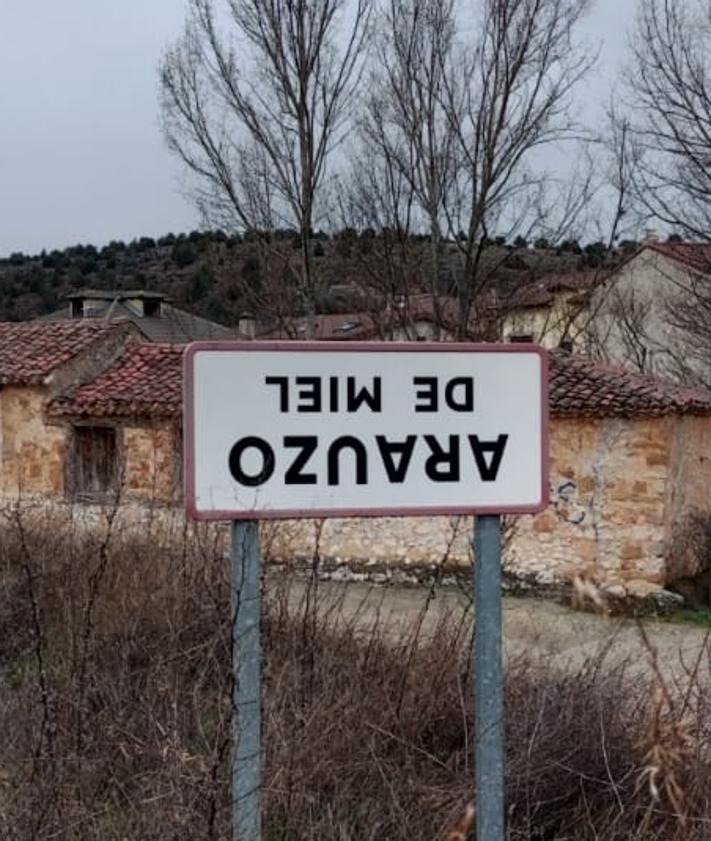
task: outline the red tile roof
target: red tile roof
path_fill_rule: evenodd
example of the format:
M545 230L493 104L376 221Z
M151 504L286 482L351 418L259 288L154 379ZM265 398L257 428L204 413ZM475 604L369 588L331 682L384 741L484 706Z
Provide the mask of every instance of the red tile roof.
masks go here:
M654 251L683 264L688 268L706 274L711 274L711 243L677 242L666 243L652 242L646 245Z
M314 327L313 338L317 340L340 341L365 340L380 338L386 339L394 333L403 330L414 334L414 327L421 323L439 323L443 330L452 332L456 330L458 315L458 303L452 296L439 295L435 306L432 294L425 293L406 296L399 305L387 306L376 310L342 314L318 314L314 316ZM305 339L308 331L308 320L306 316L285 319L283 325L277 325L272 329L258 330L258 339ZM474 339L473 317L470 333Z
M101 322L79 322L56 324L16 323L0 322L0 384L40 384L55 370L86 351L108 333L115 332L122 327Z
M178 345L150 344L135 344L127 347L123 354L114 365L91 382L80 387L71 394L54 400L50 407L50 415L117 416L153 416L170 417L180 413L182 404L182 358L184 346Z
M558 275L545 275L538 278L521 282L506 295L500 295L495 305L504 310L508 309L549 307L553 304L556 295L563 292L575 293L572 299L576 302L583 299L584 294L593 288L602 278L601 274L595 271L574 274Z
M444 331L454 333L457 328L459 313L457 299L446 295L438 295L436 308L432 294L409 295L400 305L376 310L337 314L317 314L314 318L313 338L319 340L344 341L388 338L395 331L409 331L414 339L414 326L421 323L439 323ZM505 312L521 308L550 307L559 293L570 293L568 300L572 303L583 303L585 295L604 277L600 272L590 271L571 274L545 275L537 278L520 280L514 286L491 292L486 301L487 309ZM258 330L258 339L305 339L308 332L308 318L304 316L284 320L284 324ZM471 339L476 340L480 338L475 328L475 317L472 312L469 333Z
M711 393L683 387L671 382L641 375L583 358L555 352L550 357L550 410L554 417L610 417L657 416L669 414L711 414ZM182 410L182 346L146 344L129 346L115 365L97 379L65 397L59 398L52 403L49 413L60 416L134 416L179 417Z
M684 387L670 381L642 375L609 365L561 353L551 353L550 358L550 407L552 416L565 417L606 417L657 416L671 414L711 414L711 393L703 390Z
M337 341L342 340L363 340L377 335L377 326L372 316L365 312L344 314L318 314L314 316L313 333L313 338L319 340ZM283 325L279 325L272 329L259 332L259 339L286 339L291 338L304 339L308 332L308 318L304 316L286 319Z

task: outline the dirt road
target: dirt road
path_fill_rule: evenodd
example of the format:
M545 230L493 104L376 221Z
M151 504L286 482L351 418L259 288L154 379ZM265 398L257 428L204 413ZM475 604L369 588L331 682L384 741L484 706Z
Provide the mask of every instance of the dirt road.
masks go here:
M631 669L650 670L650 658L637 622L630 619L609 617L576 611L555 602L530 598L505 597L503 603L505 656L510 659L525 651L544 662L562 667L579 668L585 660L607 649L606 660L611 663L628 658ZM428 595L426 588L369 585L357 583L320 582L318 608L338 616L340 621L354 620L365 629L376 619L391 633L396 634L399 628L412 622L424 608ZM705 673L710 675L706 630L693 624L645 618L642 624L648 638L657 653L660 669L668 676L679 680L701 655ZM455 588L439 588L428 606L423 625L425 633L444 613L467 610L467 598ZM304 596L305 583L291 581L290 602L296 606Z

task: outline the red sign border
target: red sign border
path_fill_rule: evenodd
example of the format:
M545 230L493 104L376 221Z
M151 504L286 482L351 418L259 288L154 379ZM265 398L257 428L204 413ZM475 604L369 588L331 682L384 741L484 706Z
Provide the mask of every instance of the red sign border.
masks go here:
M549 460L549 375L548 352L537 344L470 343L458 342L312 341L210 340L194 342L187 346L183 359L184 400L183 405L183 426L185 506L189 517L199 521L302 519L400 516L405 517L474 515L539 514L549 506ZM541 393L541 493L539 502L525 506L487 506L431 507L360 509L286 509L263 511L201 511L197 509L195 496L194 431L194 356L201 351L222 351L363 352L390 353L453 352L538 355L541 363L542 388Z

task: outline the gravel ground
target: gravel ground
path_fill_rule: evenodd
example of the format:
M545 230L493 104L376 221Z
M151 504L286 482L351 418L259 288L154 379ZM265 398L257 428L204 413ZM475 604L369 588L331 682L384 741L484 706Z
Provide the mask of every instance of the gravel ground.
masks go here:
M567 668L579 668L584 661L606 650L606 661L612 663L627 658L633 669L650 670L651 657L637 621L578 611L556 602L532 598L503 597L504 645L505 657L511 658L525 652L544 663ZM410 625L427 606L423 622L424 633L443 615L454 611L458 614L468 609L468 600L462 592L454 588L439 588L427 604L429 590L425 588L371 585L358 583L319 582L318 602L320 611L329 611L341 621L354 621L365 629L377 619L388 632L396 635L401 627ZM686 622L676 622L647 618L640 624L656 653L660 669L670 679L682 681L699 657L708 676L710 664L706 629ZM289 600L295 608L302 601L306 588L305 581L291 581Z

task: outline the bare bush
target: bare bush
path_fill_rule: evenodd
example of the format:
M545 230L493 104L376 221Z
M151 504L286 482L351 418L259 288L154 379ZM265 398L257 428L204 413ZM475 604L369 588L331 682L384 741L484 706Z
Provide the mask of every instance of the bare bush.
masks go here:
M58 838L76 841L135 839L212 839L228 837L231 688L228 565L218 542L199 534L171 552L155 550L153 539L117 537L106 528L92 535L66 526L29 527L18 515L0 533L0 724L5 735L0 773L0 837L9 841ZM397 635L377 621L358 621L334 604L323 610L318 589L299 601L291 590L288 575L268 577L265 657L265 839L423 839L437 839L460 818L473 787L470 681L470 614L452 612L434 628L416 620ZM659 697L651 683L596 658L577 671L558 672L527 657L510 664L506 678L507 802L510 839L566 839L616 841L627 839L703 839L707 830L709 767L704 745L711 728L706 689L697 664L689 692L679 701L667 687ZM655 776L656 790L649 785L658 758L668 765Z

